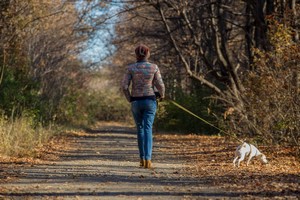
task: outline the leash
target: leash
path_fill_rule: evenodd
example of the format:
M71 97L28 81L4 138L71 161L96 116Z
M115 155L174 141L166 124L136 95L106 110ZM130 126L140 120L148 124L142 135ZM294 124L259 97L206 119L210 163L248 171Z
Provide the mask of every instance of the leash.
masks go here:
M230 137L232 137L240 142L245 142L239 139L235 136L233 136L227 132L214 125L206 120L200 117L184 107L172 100L166 100L168 101L177 107L193 116L207 124L213 127L223 133L229 136Z

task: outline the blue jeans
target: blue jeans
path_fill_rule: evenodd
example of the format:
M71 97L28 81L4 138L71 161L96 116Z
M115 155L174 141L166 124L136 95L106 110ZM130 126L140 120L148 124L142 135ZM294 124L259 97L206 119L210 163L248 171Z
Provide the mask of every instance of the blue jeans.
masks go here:
M152 136L152 128L156 112L156 109L157 105L155 100L147 99L143 100L133 101L131 104L131 108L136 125L137 129L137 136L140 159L149 160L151 160L152 154L153 137Z

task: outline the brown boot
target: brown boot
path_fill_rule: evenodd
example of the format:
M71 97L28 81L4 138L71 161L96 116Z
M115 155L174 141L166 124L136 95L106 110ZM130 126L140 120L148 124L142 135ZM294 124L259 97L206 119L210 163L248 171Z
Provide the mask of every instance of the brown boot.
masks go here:
M140 162L140 167L144 167L146 162L144 159L141 159Z
M145 163L145 168L151 168L152 166L151 160L146 160Z

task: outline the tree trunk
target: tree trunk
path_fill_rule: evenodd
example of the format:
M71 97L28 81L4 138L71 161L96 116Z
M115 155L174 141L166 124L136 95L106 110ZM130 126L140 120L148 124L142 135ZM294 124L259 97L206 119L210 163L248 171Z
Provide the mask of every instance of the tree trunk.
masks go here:
M5 25L6 19L5 12L9 6L10 1L8 0L1 0L0 5L0 85L1 85L3 78L6 62L6 53L5 44L6 40L5 39L6 35L4 32Z
M293 38L295 42L299 42L299 29L298 31L299 24L299 20L297 20L297 15L296 4L296 0L289 0L288 5L289 5L289 9L291 9L292 17L291 25L293 29L294 33Z
M253 61L253 57L252 48L254 44L253 37L253 27L252 23L251 8L251 2L247 1L246 8L246 14L245 31L245 43L246 41L245 47L245 51L247 54L249 60L248 63L248 67L252 72L253 68L253 64L252 66Z
M254 35L255 45L257 48L267 50L267 25L265 21L265 17L264 8L266 5L266 0L256 0L253 4L254 7L253 8L254 26Z

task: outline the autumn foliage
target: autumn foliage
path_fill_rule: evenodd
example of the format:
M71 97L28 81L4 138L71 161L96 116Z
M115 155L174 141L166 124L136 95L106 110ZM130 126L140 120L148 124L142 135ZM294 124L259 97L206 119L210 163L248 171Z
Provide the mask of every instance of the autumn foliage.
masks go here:
M254 142L272 144L299 146L299 27L297 19L299 15L296 11L300 4L293 0L285 1L178 1L160 1L148 0L129 5L125 3L124 9L120 14L120 22L116 24L116 35L115 44L120 50L115 53L112 61L115 66L116 71L122 71L125 65L134 59L131 49L140 42L149 44L152 52L150 59L160 66L167 88L167 97L174 100L193 111L198 115L212 122L227 131L227 135ZM185 114L179 115L177 110L168 105L163 105L164 113L160 112L158 118L162 119L161 128L177 125L177 130L184 125L191 127L195 125ZM199 128L191 131L198 133L208 133ZM199 123L198 127L205 127Z
M254 49L255 57L253 65L254 70L247 73L245 77L245 86L246 90L244 94L246 101L248 117L252 119L253 127L257 127L257 138L278 144L287 144L299 146L300 137L299 122L300 111L299 108L300 103L299 74L300 46L292 40L291 32L289 28L270 17L269 21L269 31L268 36L272 50L268 51L263 51L259 49Z
M54 123L70 123L78 125L87 125L98 120L127 120L130 112L129 106L118 89L121 77L127 64L136 61L133 50L136 44L145 43L151 48L150 61L159 65L167 88L167 98L174 100L226 131L231 136L259 143L299 146L299 25L297 20L299 3L294 0L281 1L214 1L210 0L158 1L153 0L133 1L101 1L25 0L2 0L0 6L0 111L4 120L14 120L25 115L29 121L34 121L33 128ZM167 102L163 102L157 116L156 128L168 130L175 129L183 132L208 133L218 133L218 131L204 124L197 125L198 120L183 113ZM111 55L96 67L88 61L81 61L80 53L89 47L88 43L99 39L104 42L96 54Z
M46 0L39 1L33 0L19 1L2 0L0 4L0 109L1 132L0 130L1 146L0 153L11 155L22 155L31 154L33 148L46 141L50 136L52 132L47 129L59 121L61 123L67 121L69 115L74 115L75 106L77 99L73 96L80 94L84 82L86 78L83 77L83 64L77 57L83 42L86 36L78 30L82 25L79 21L79 14L76 9L74 3L69 3L59 0L50 1Z

